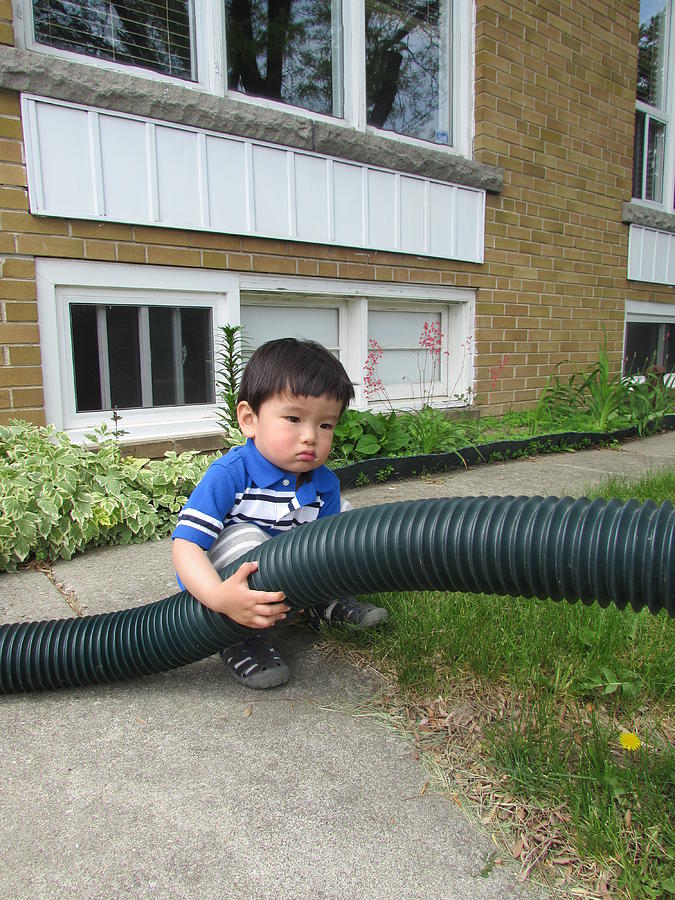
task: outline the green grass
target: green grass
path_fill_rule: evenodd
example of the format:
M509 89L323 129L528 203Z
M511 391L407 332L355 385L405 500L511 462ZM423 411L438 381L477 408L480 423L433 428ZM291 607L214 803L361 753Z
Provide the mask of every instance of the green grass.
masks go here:
M524 804L565 807L565 839L587 871L605 871L612 892L630 898L664 897L675 891L675 749L673 745L675 678L675 620L642 612L527 599L456 593L386 593L373 599L391 612L388 628L364 634L331 632L330 641L346 642L351 649L394 676L401 696L418 699L452 695L458 683L472 681L487 697L497 684L513 705L509 713L486 722L475 750L495 773L496 784L507 780L508 790ZM614 478L589 495L675 502L675 472L656 472L636 481ZM621 730L637 733L642 745L634 753L623 749L618 740Z

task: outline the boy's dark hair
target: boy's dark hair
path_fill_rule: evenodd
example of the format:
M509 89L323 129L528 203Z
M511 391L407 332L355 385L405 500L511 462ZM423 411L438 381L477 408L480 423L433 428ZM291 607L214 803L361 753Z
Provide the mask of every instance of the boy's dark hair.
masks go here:
M257 415L262 403L274 395L285 393L297 396L317 397L325 395L335 398L342 404L342 412L354 396L354 389L342 364L323 346L313 341L282 338L266 342L254 352L245 368L239 388L238 402L246 401Z

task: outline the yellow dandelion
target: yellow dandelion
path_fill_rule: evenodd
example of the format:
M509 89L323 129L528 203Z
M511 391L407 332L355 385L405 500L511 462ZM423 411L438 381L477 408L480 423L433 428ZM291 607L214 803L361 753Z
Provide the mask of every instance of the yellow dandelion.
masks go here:
M619 741L623 749L632 752L638 750L641 746L641 740L635 733L627 731L622 731L619 737Z

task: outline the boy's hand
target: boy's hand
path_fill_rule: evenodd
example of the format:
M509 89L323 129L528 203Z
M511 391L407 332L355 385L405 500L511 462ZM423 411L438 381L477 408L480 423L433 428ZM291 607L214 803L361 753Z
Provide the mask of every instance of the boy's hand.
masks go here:
M233 575L222 583L212 608L225 614L238 623L250 628L264 629L272 626L278 621L285 619L290 607L283 603L285 596L283 592L275 592L251 590L248 584L248 577L258 569L258 562L244 562Z

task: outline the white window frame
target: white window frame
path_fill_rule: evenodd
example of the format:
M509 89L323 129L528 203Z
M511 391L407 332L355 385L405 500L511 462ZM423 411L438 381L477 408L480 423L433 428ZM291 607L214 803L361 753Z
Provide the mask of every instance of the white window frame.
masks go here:
M259 302L283 305L285 296L297 301L300 294L306 307L330 306L339 308L339 355L355 387L355 408L387 408L385 403L365 397L363 378L368 349L368 303L398 309L447 309L447 385L458 394L468 395L474 380L473 357L464 351L466 340L472 334L475 306L475 291L461 288L349 281L289 276L249 275L171 267L42 259L36 261L45 411L47 421L79 443L99 425L112 425L110 411L76 412L76 407L69 309L70 300L93 303L127 303L131 305L210 306L212 310L214 353L217 370L217 339L222 324L240 324L241 292L257 292L269 296ZM220 434L217 403L195 405L150 407L121 410L121 427L128 433L121 438L126 443ZM434 395L434 406L460 406L465 404L448 394ZM401 408L411 408L409 396L394 404Z
M257 98L226 89L226 50L224 4L221 0L195 0L194 24L197 81L191 82L142 68L97 58L40 44L35 41L33 23L33 8L31 0L14 0L15 35L17 46L34 51L160 81L168 82L230 98L236 101L284 111L295 115L365 132L370 131L386 138L471 158L473 150L474 60L475 0L447 0L452 4L451 23L451 68L452 140L450 145L430 142L382 129L371 128L366 125L365 42L365 12L362 0L334 0L342 7L343 39L342 43L343 99L343 118L325 115L264 98Z
M475 290L462 288L349 281L329 279L241 275L239 292L275 292L274 305L282 305L284 294L292 293L294 305L298 305L298 294L304 295L307 308L330 301L331 307L340 303L339 322L340 358L347 371L355 390L354 408L382 410L389 408L384 397L367 398L364 384L364 368L368 353L368 304L378 309L442 311L442 329L446 337L448 355L443 357L443 380L434 396L434 405L447 408L465 406L464 400L458 400L459 395L470 396L474 382L473 334L475 307ZM409 392L403 396L389 396L395 408L410 408L413 404Z
M185 269L39 259L37 264L38 305L43 375L45 411L48 421L77 441L83 441L86 434L102 424L112 425L110 411L77 412L76 405L69 308L70 301L99 305L108 303L137 306L210 307L212 311L213 339L212 358L216 359L216 344L219 327L229 322L237 324L239 307L237 279L224 273L194 272ZM121 427L128 432L127 441L152 440L175 436L196 436L218 432L216 403L176 406L148 407L121 410Z
M630 323L670 323L675 329L675 303L661 303L632 300L628 299L625 304L624 333L622 351L622 374L626 355L626 326ZM666 381L672 388L675 384L675 372L666 376ZM640 375L630 376L635 380L640 381L644 380L644 376Z
M665 72L663 89L664 93L663 107L654 107L636 99L636 111L645 114L645 123L643 149L643 166L641 174L641 195L645 192L650 119L663 124L665 129L663 179L661 200L655 201L633 196L632 202L652 209L673 212L675 204L675 128L673 124L675 120L675 0L669 0L667 15L665 56L664 68Z

